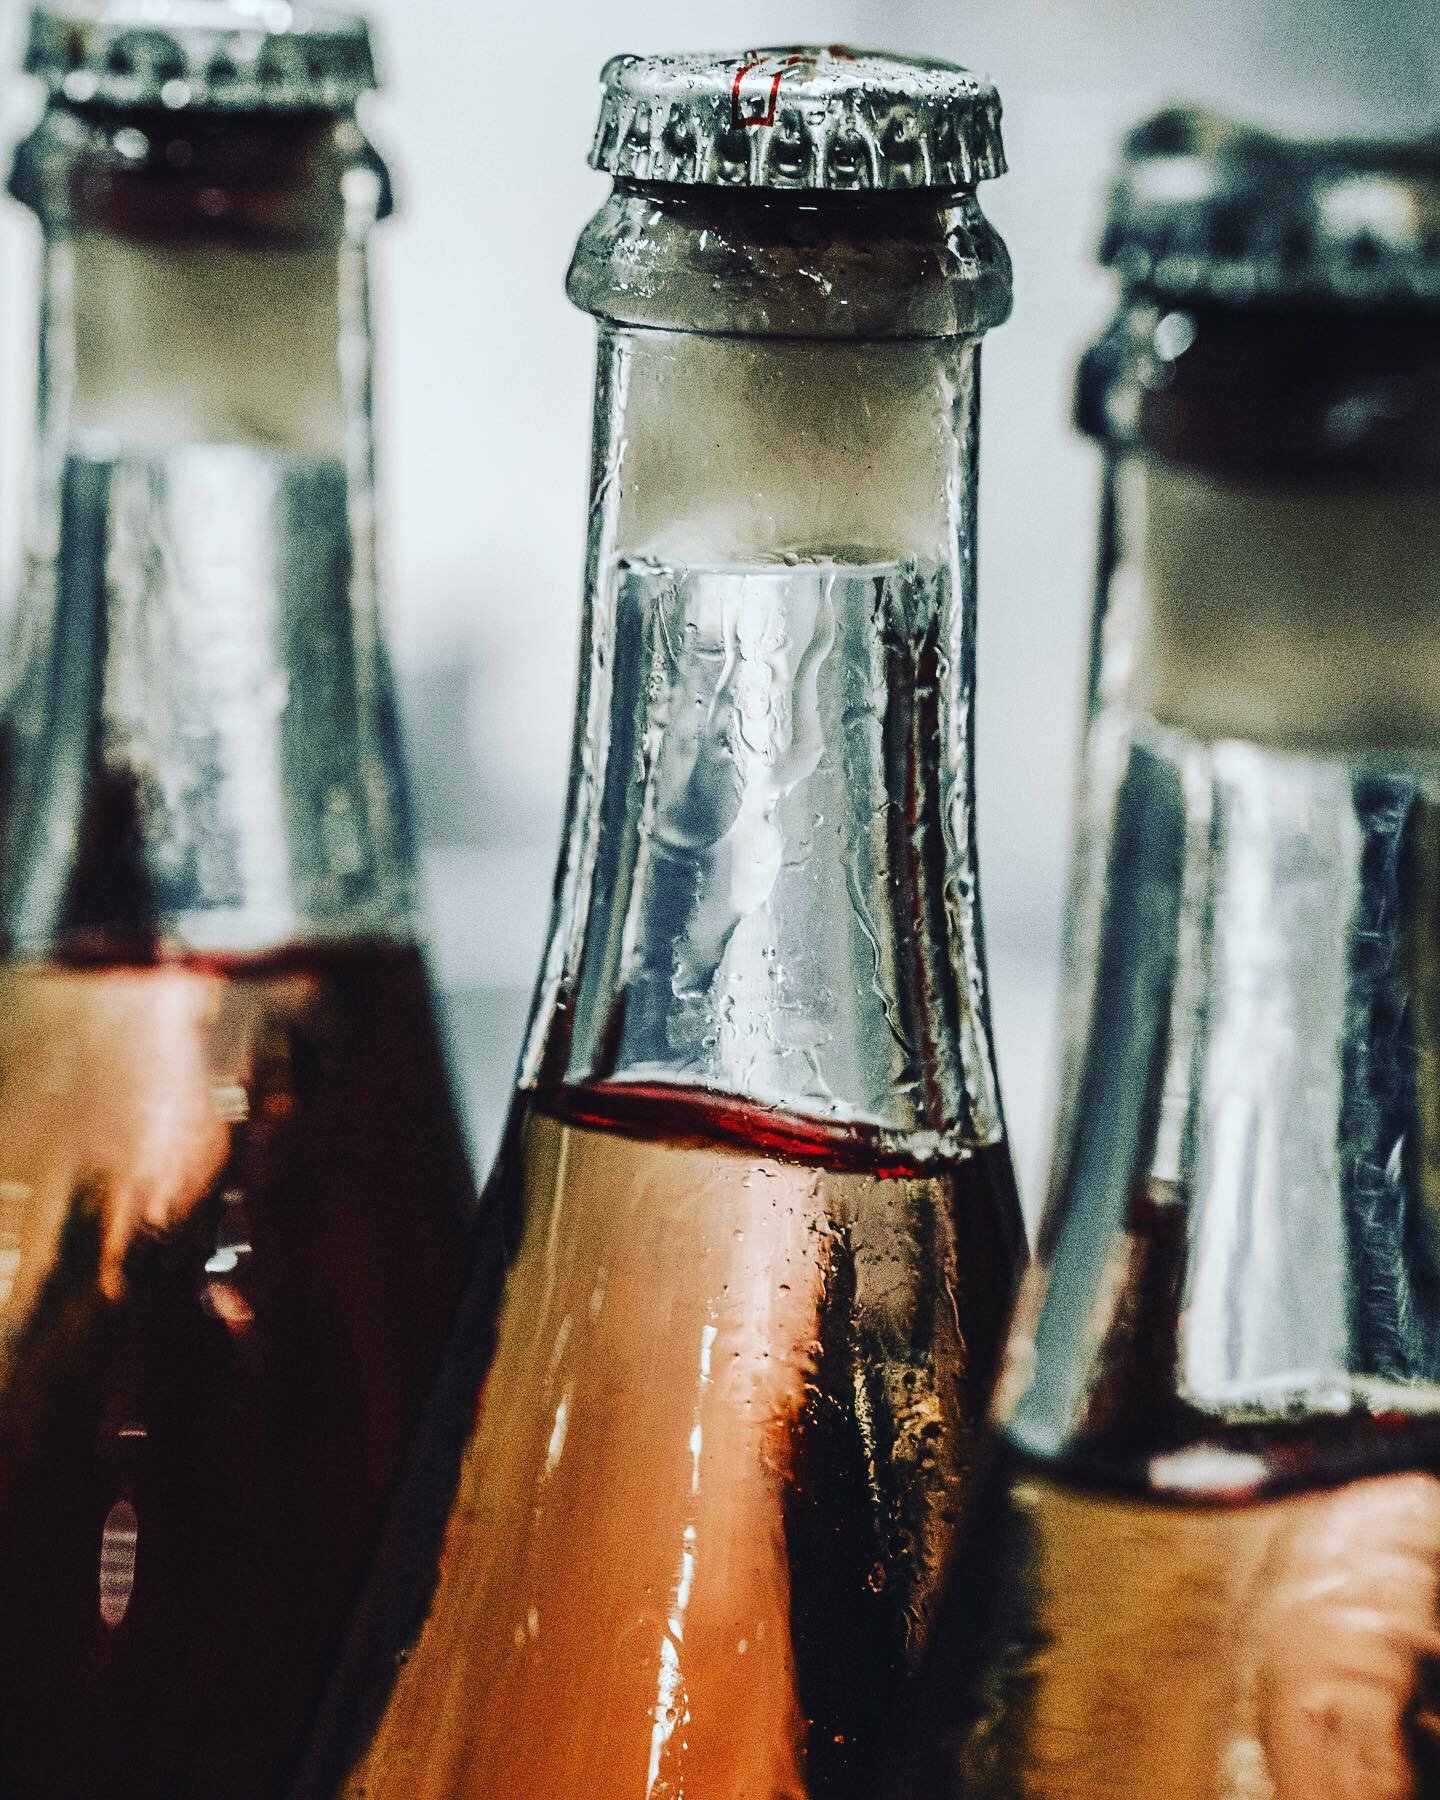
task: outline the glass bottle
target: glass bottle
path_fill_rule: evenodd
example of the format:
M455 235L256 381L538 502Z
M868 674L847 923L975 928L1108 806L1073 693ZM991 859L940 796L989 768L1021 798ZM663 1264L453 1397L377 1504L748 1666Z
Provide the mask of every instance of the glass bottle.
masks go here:
M995 93L958 68L831 50L612 61L592 161L616 183L579 242L568 291L601 322L585 640L571 792L553 928L510 1132L488 1199L492 1250L481 1257L428 1440L337 1685L303 1791L391 1796L824 1797L857 1796L926 1624L991 1385L1023 1240L991 1055L973 840L974 515L979 336L1009 311L1009 260L976 204L974 182L1001 168Z
M1106 439L1116 500L1080 838L1104 843L1103 880L1078 877L1093 1001L1048 1212L1007 1355L994 1462L959 1550L898 1795L989 1797L1378 1800L1440 1791L1435 1702L1440 1636L1440 845L1436 749L1440 742L1440 345L1433 231L1440 191L1435 144L1300 143L1173 111L1138 129L1113 199L1105 255L1128 281L1120 317L1086 367L1081 413Z
M343 14L310 21L222 0L180 7L56 0L34 14L27 65L49 93L43 118L16 153L11 189L44 227L35 486L0 725L0 1791L17 1796L261 1796L281 1791L346 1618L457 1298L476 1203L415 936L408 827L375 591L365 236L390 203L386 172L356 124L356 101L374 83L365 27Z

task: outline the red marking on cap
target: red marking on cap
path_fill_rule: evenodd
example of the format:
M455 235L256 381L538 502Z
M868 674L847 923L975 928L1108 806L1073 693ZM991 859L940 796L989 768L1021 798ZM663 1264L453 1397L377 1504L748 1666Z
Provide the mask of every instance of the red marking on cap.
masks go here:
M755 98L754 110L747 111L742 93L742 84L747 76L764 68L772 58L748 51L737 67L732 84L732 119L734 127L750 129L772 127L775 123L780 86L786 75L796 69L803 67L813 71L819 66L815 54L796 51L783 57L771 78L767 96Z

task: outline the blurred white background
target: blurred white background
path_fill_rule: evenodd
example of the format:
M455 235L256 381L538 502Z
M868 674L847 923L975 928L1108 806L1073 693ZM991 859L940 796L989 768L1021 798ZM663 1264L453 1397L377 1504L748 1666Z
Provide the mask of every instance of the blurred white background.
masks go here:
M1002 90L1011 173L981 194L1015 256L1017 310L985 348L981 597L980 805L985 899L1003 1080L1024 1185L1035 1200L1046 1164L1055 964L1089 605L1096 483L1095 455L1068 427L1073 364L1113 299L1092 261L1108 166L1125 126L1160 102L1195 97L1301 130L1424 131L1440 126L1440 50L1431 0L873 0L532 0L371 0L388 87L372 121L399 174L403 214L379 245L380 407L392 637L404 674L438 954L478 1135L493 1142L543 932L568 749L576 661L594 329L562 296L570 247L605 186L585 165L603 61L612 51L843 40L946 55L991 74ZM11 499L27 397L34 236L12 206L0 227L0 341L6 346L5 495ZM10 0L2 31L13 63L22 9ZM24 110L18 91L6 106L12 131Z

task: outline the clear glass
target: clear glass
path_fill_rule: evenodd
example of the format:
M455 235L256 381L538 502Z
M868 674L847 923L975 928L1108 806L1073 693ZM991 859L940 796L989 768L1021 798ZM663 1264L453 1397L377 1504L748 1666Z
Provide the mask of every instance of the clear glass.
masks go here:
M619 1800L860 1797L887 1750L890 1719L918 1652L972 1464L1021 1251L1019 1216L994 1075L975 875L971 729L977 332L913 336L917 260L948 282L946 244L974 202L818 204L812 197L638 195L622 188L581 241L570 289L601 315L586 631L571 796L551 940L508 1140L488 1198L496 1257L482 1262L457 1338L452 1376L313 1759L305 1792L324 1793L348 1763L347 1794L544 1799L583 1791ZM849 290L873 309L859 336L841 334ZM430 1532L439 1561L428 1577L416 1548ZM907 331L877 336L885 306ZM709 330L680 330L693 301ZM817 268L834 274L817 316Z
M1082 806L1076 972L1092 996L1035 1266L1023 1292L999 1400L1000 1438L948 1592L903 1794L920 1795L1373 1797L1431 1793L1439 1773L1433 1711L1440 1591L1440 1256L1437 1125L1437 721L1431 684L1439 555L1433 330L1410 317L1147 314L1124 319L1102 398L1115 434L1116 539L1107 569Z
M55 106L18 153L12 185L45 229L37 453L26 565L0 716L0 1791L13 1795L256 1796L280 1791L321 1691L456 1300L475 1200L412 922L408 829L376 603L364 236L386 203L383 172L352 121L88 113Z

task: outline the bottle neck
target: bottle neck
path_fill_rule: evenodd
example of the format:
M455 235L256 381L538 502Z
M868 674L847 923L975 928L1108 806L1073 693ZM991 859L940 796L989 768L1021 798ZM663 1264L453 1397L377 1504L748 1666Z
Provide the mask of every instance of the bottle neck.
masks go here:
M1148 1466L1198 1444L1227 1454L1180 1464L1187 1480L1226 1482L1247 1438L1324 1419L1421 1418L1440 1409L1440 1311L1436 1298L1434 1079L1437 1012L1432 923L1439 876L1435 797L1413 776L1235 742L1211 744L1134 719L1117 761L1089 1034L1069 1136L1057 1146L1057 1188L1012 1350L1005 1409L1011 1436L1028 1451L1144 1483Z
M364 241L384 186L335 122L280 128L268 162L262 126L81 120L51 116L17 158L16 186L45 222L36 472L14 682L4 714L0 921L12 949L29 954L143 951L256 952L300 939L409 935L411 864L391 686L379 630L375 574L369 325Z
M1079 386L1080 423L1105 442L1120 500L1119 534L1106 594L1098 689L1206 739L1234 737L1343 756L1372 749L1431 759L1440 734L1433 594L1440 544L1435 496L1440 484L1440 367L1433 306L1372 310L1211 307L1188 314L1137 303L1127 308L1086 359Z
M937 1151L1000 1137L975 870L973 787L974 510L979 348L970 340L833 343L606 328L601 336L586 634L571 797L557 910L525 1075L533 1084L688 1084L762 1106L905 1136Z
M1216 462L1214 407L1206 435L1118 458L1114 541L1102 562L1102 625L1081 785L1069 1002L1090 1020L1068 1061L1052 1203L1015 1332L1000 1408L1012 1440L1032 1455L1077 1465L1106 1480L1205 1495L1312 1478L1344 1451L1358 1462L1419 1454L1440 1418L1440 1245L1436 1232L1437 884L1435 729L1418 626L1437 572L1431 531L1395 528L1435 507L1423 466L1335 468L1296 453L1263 470ZM1299 407L1292 383L1269 395L1224 358L1209 367L1272 456ZM1176 421L1189 378L1150 372ZM1204 319L1168 333L1177 357ZM1244 443L1243 419L1227 417L1230 443Z

